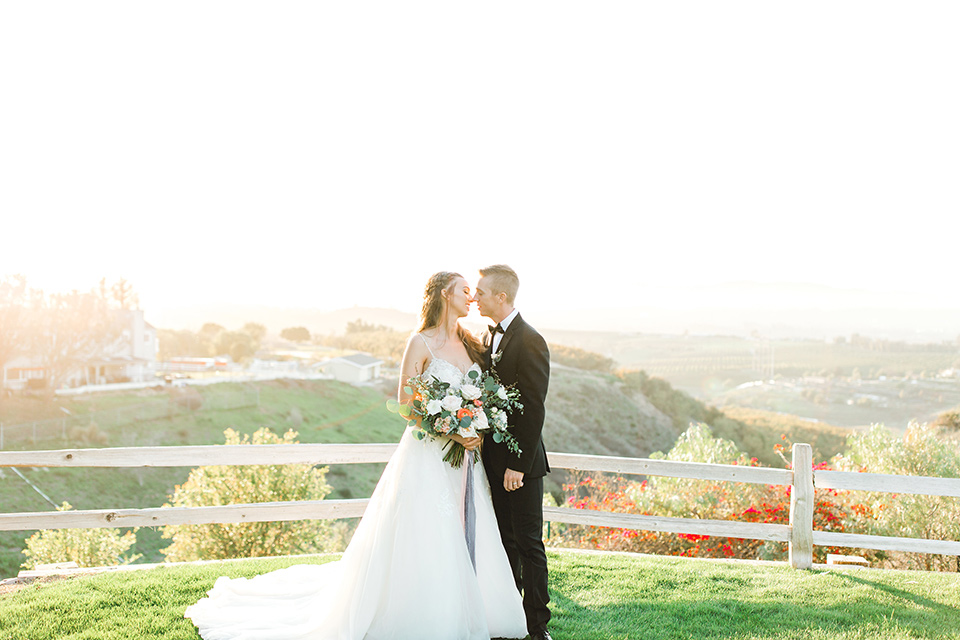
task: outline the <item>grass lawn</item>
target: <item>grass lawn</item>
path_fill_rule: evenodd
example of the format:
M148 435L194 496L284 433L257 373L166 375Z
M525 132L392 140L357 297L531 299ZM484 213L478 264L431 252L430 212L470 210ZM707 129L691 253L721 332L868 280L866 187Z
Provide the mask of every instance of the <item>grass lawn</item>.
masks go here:
M555 638L576 640L707 638L756 639L837 639L960 638L960 577L956 574L867 570L794 571L786 566L692 559L551 550L549 554L553 620L550 627ZM219 575L248 576L300 562L326 562L331 556L240 561L199 565L167 566L148 570L106 574L30 586L0 596L0 640L93 639L104 640L136 638L198 639L192 624L181 616L187 605L199 599Z

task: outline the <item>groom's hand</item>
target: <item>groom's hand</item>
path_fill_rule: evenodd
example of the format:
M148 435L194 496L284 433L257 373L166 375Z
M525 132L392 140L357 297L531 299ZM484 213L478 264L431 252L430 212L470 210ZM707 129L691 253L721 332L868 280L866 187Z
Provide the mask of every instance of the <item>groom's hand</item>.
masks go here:
M523 486L523 472L515 471L511 469L507 469L504 478L504 487L507 492L513 491Z

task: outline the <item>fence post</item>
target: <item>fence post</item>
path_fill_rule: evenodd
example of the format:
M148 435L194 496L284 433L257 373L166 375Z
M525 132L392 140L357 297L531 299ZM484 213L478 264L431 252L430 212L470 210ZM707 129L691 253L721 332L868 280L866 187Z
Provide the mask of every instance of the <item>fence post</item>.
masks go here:
M790 514L791 536L789 546L789 562L794 569L811 569L813 562L813 517L815 500L812 465L812 447L808 444L794 443L792 454L792 463L794 476L791 493Z

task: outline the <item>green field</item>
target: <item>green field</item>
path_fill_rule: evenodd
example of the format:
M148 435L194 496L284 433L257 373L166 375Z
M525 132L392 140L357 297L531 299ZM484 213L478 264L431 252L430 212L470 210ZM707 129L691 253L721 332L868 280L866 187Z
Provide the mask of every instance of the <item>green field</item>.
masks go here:
M797 571L781 564L722 561L552 550L547 553L550 564L551 631L556 640L661 640L687 638L797 640L810 638L828 640L896 640L909 638L960 639L960 578L955 574L850 569ZM158 568L81 577L50 583L37 583L0 596L0 637L4 640L126 640L130 638L181 640L198 638L192 623L182 617L185 607L202 597L219 575L249 576L303 562L327 562L334 557L319 557L245 560L195 565L169 565Z

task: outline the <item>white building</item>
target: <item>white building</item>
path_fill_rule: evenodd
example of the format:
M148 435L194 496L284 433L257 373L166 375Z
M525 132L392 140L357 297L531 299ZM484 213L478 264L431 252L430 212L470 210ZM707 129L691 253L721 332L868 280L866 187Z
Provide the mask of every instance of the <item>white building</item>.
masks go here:
M115 342L100 353L89 359L82 374L71 379L80 384L101 384L106 382L123 381L141 382L154 379L157 367L158 342L156 329L145 321L143 310L119 310L115 312L121 325L120 334Z
M380 371L383 361L367 354L356 354L330 359L318 364L316 368L337 380L354 384L371 381L380 377Z
M156 329L145 321L143 310L115 310L120 325L118 337L111 345L88 357L71 372L65 381L66 386L132 381L137 382L149 381L155 378L157 367L158 342ZM0 379L3 387L11 389L22 389L28 386L30 379L43 380L47 375L39 359L28 355L14 359L4 366Z

